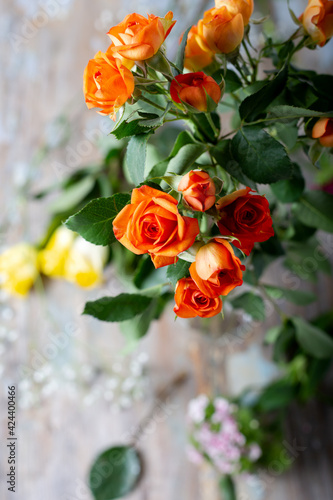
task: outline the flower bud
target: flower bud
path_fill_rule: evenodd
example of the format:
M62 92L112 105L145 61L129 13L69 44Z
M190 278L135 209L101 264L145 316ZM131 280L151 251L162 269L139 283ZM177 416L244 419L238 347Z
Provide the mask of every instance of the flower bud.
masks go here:
M228 54L234 51L240 44L244 35L244 22L242 14L229 9L229 3L220 8L214 8L205 12L204 17L198 24L198 32L205 40L208 46L213 52L218 53Z
M327 40L333 36L333 2L330 0L309 0L308 4L304 12L299 18L303 25L305 30L317 45L324 46Z
M179 183L178 190L183 193L183 197L189 206L195 210L203 212L212 207L215 203L216 198L215 195L215 185L208 173L200 170L192 170L186 174Z
M181 74L175 77L171 83L170 90L171 97L175 103L182 103L189 106L191 111L206 112L212 103L217 105L221 97L221 91L219 86L213 78L204 74L203 72Z
M320 144L325 147L333 147L333 118L320 118L313 127L312 132L312 137L319 140Z

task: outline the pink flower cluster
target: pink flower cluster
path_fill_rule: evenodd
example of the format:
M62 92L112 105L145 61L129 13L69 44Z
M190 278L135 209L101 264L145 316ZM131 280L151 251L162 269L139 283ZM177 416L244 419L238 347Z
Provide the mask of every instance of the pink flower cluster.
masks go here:
M253 462L257 460L261 454L261 449L257 443L247 444L246 438L240 431L236 416L236 406L232 404L227 400L221 397L211 400L205 395L200 395L189 402L187 415L190 434L190 444L188 448L188 458L194 463L199 464L208 459L211 464L222 474L234 474L241 471L241 458L244 457Z

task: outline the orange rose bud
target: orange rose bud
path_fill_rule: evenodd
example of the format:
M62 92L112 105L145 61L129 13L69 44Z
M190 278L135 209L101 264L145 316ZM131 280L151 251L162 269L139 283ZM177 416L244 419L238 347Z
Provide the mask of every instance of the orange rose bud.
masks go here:
M319 140L320 144L325 147L333 147L333 118L320 118L313 127L312 132L312 137Z
M174 102L178 103L182 102L201 112L206 112L208 108L207 93L217 105L221 97L221 91L219 86L213 78L204 74L203 72L196 72L194 73L190 73L177 75L172 81L170 87L170 94Z
M178 186L178 191L183 192L183 197L189 206L195 210L203 212L212 207L215 203L216 198L215 193L215 185L208 173L200 170L193 170L183 176L183 177Z
M223 236L233 236L238 239L233 241L234 246L239 247L247 256L252 251L255 242L262 242L267 240L274 235L268 202L265 197L257 194L253 195L249 193L252 191L249 187L242 189L221 198L216 205L219 215L218 227Z
M195 283L191 278L183 278L177 282L175 293L175 300L176 304L174 308L174 311L176 315L182 318L192 318L197 316L207 318L214 316L220 313L222 309L222 300L218 297L212 298L207 296L201 292Z
M309 0L308 4L304 12L299 18L303 25L305 30L317 45L324 46L327 40L333 36L333 0Z
M254 4L253 0L215 0L215 8L219 9L226 6L228 10L236 15L238 12L242 15L244 23L244 27L248 25L250 18L253 12Z
M212 63L214 58L214 52L210 50L204 39L199 35L197 26L193 26L189 32L186 45L185 52L184 67L190 71L195 72L200 70L204 68Z
M163 19L154 15L149 15L148 19L141 15L134 13L129 15L120 23L114 27L112 27L108 33L114 45L111 49L115 57L123 57L135 61L142 61L152 57L158 50L173 27L176 21L173 21L173 13L169 11Z
M197 253L195 262L191 264L190 269L191 276L202 293L210 297L216 297L220 295L226 295L236 287L242 285L242 271L245 271L245 266L242 265L240 259L235 255L231 245L225 240L221 238L215 238L205 245L201 247Z
M216 53L222 53L227 54L233 52L240 44L244 35L244 22L242 14L240 12L234 13L232 9L229 9L229 3L219 9L213 8L205 12L204 17L198 24L198 33L205 39L207 44L212 51Z
M171 195L145 185L133 190L130 204L126 205L119 213L113 221L113 229L115 237L127 248L136 254L142 254L149 253L156 268L162 267L176 262L178 254L188 249L194 243L196 236L200 233L197 219L181 216L178 211L177 202Z
M121 61L105 54L106 53L98 52L93 59L89 61L84 73L83 84L83 90L86 103L88 108L101 108L100 114L105 115L109 115L115 121L117 111L129 98L133 93L135 85L133 76L130 70L121 64Z

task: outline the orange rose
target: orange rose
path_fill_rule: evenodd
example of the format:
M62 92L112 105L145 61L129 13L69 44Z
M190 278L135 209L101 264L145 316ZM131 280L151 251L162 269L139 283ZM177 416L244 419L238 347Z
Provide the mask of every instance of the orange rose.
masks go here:
M178 254L188 249L194 242L196 237L199 233L198 219L180 216L177 207L177 202L171 195L145 185L133 190L130 204L125 206L113 221L113 230L116 238L127 248L136 254L142 254L149 253L156 268L171 264L176 262Z
M309 0L308 5L303 14L299 17L306 31L315 43L324 46L327 40L333 36L333 0Z
M173 16L173 12L168 12L164 18L161 18L150 14L147 19L141 15L134 13L129 15L120 23L114 27L112 27L108 33L114 45L110 48L116 58L121 56L134 61L141 61L152 57L158 50L170 32L176 21L172 20Z
M197 26L193 26L189 32L186 45L185 52L184 67L190 71L196 72L209 65L213 62L214 56L214 52L210 50L204 39L199 35Z
M190 269L191 276L202 293L210 297L216 297L220 295L226 295L237 286L242 285L242 271L245 271L245 266L242 265L240 259L236 257L230 244L225 240L221 238L215 238L205 245L201 247L197 253L195 262L191 264Z
M215 193L215 185L208 173L200 170L192 170L183 177L178 186L178 191L183 192L183 197L189 206L195 210L203 212L212 207L215 203L216 198Z
M220 9L223 7L227 7L228 10L236 15L238 12L242 15L244 23L244 27L248 25L250 18L253 12L254 5L253 0L215 0L215 8Z
M197 316L207 318L214 316L220 313L222 309L222 300L218 297L212 298L205 295L201 292L195 283L191 278L183 278L177 282L175 293L175 300L176 304L174 308L174 311L176 315L182 318L192 318Z
M227 54L233 52L240 44L243 38L244 32L244 23L242 14L240 12L234 13L232 9L229 9L229 2L219 9L213 8L205 12L204 17L198 24L198 33L206 40L207 44L212 51L216 53L222 53Z
M84 73L84 78L83 89L86 103L88 108L101 108L100 114L106 115L110 115L113 120L115 120L117 111L129 98L132 94L135 86L134 78L130 70L122 65L120 60L107 55L99 51L93 59L89 61Z
M312 132L312 137L316 139L318 138L321 145L325 147L333 147L333 118L320 118L313 127Z
M174 102L179 103L184 102L200 112L206 112L208 107L207 100L207 93L217 105L221 97L221 91L219 86L213 78L204 74L203 72L197 72L195 73L189 73L177 75L172 81L170 87L170 94Z
M248 186L231 194L223 197L219 200L216 206L219 213L218 227L222 235L227 236L233 236L240 241L234 240L232 244L241 249L247 256L252 251L255 242L262 242L267 240L274 235L269 208L269 203L265 197L257 194L255 195L250 194L251 190Z

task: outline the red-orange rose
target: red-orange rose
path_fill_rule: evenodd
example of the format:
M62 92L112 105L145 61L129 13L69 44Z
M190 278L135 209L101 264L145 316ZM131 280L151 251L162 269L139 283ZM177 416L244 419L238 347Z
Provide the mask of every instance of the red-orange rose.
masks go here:
M318 138L321 145L325 147L333 147L333 118L320 118L313 127L312 132L312 137L316 139Z
M183 192L183 197L189 206L195 210L203 212L212 207L215 203L216 198L215 193L215 185L208 173L200 170L192 170L185 175L184 175L178 186L178 191Z
M222 309L222 300L218 297L212 298L205 295L201 292L195 283L191 278L183 278L178 281L175 292L175 300L176 304L174 308L174 311L176 315L182 318L192 318L197 316L205 318L214 316L220 313Z
M235 14L239 13L243 16L244 26L247 26L253 11L254 5L253 0L215 0L215 7L219 9L226 6L229 11Z
M308 4L304 12L300 17L300 20L303 24L304 28L315 43L321 46L324 46L327 40L333 36L333 0L309 0Z
M101 108L100 113L104 115L110 115L113 120L115 120L117 111L129 98L132 94L135 86L134 78L130 70L122 65L120 60L107 55L99 51L93 59L89 61L84 73L83 88L86 104L89 109L94 108Z
M168 194L145 185L133 190L130 204L125 206L113 221L113 230L116 238L127 248L136 254L142 254L149 253L156 268L171 264L176 262L178 254L188 249L194 243L196 236L200 233L197 219L181 216L178 211L176 200Z
M251 190L248 186L222 198L218 202L216 206L219 213L218 227L223 236L232 236L238 239L233 241L234 245L242 250L247 256L252 251L255 242L262 242L267 240L274 235L269 208L269 203L265 197L257 194L250 194Z
M114 27L112 27L108 33L114 45L111 49L115 57L121 56L134 61L141 61L152 57L158 50L170 32L176 21L172 20L173 16L173 12L168 12L163 19L154 15L149 15L148 19L141 15L134 13L129 15L120 23Z
M240 259L236 257L230 244L225 240L221 238L215 238L205 245L201 247L197 253L195 262L191 264L190 269L191 276L202 293L210 297L216 297L222 295L226 295L236 287L242 285L242 271L245 271L245 267L241 263Z
M226 5L219 9L213 8L205 12L203 19L198 22L198 34L203 37L211 50L216 53L222 53L227 54L233 52L240 44L243 38L244 32L244 22L242 14L240 12L236 13Z
M185 52L184 67L190 71L195 72L200 70L204 68L212 63L214 58L214 52L210 50L204 39L199 35L197 26L193 26L189 32L186 45Z
M190 73L177 75L172 81L170 87L170 94L174 102L179 103L183 102L191 106L200 112L207 112L207 93L217 105L221 97L221 91L219 86L213 78L204 74L203 72L197 72L195 73Z

